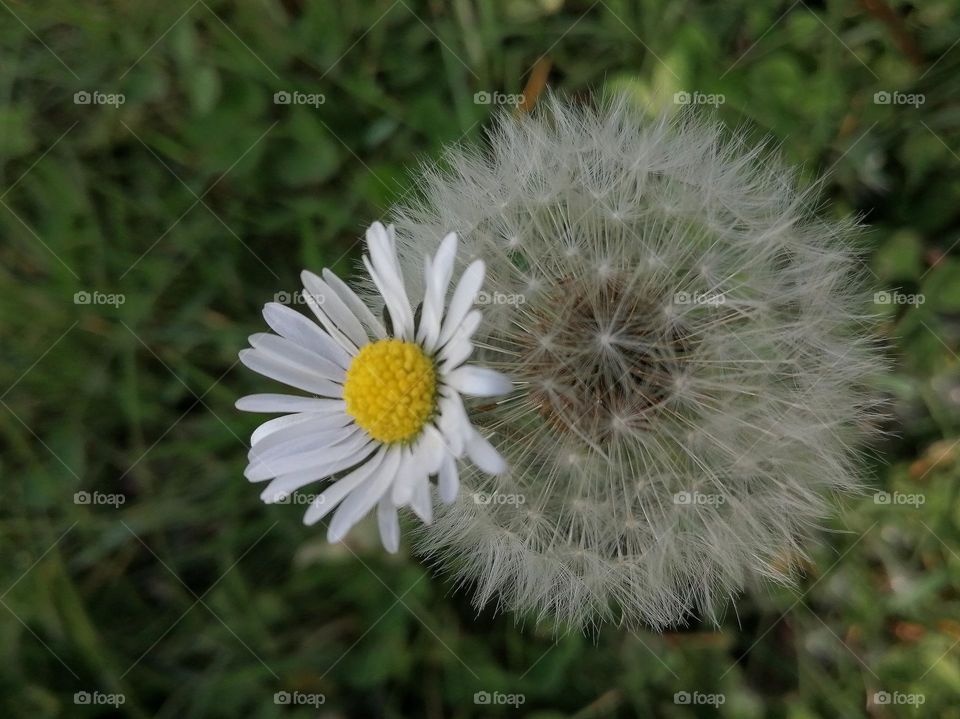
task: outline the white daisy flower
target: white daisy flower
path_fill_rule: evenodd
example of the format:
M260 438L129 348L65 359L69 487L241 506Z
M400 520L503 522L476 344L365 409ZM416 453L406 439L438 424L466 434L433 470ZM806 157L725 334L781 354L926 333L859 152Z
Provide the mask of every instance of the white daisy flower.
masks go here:
M333 476L339 477L311 502L303 521L311 526L336 508L327 534L331 543L338 541L376 505L381 541L390 553L399 547L398 508L408 506L425 523L432 522L433 512L430 477L435 475L441 501L453 503L460 489L457 461L465 456L487 474L503 474L507 465L488 440L470 424L461 394L488 398L511 391L510 379L495 370L465 364L473 349L471 338L481 322L481 312L473 307L485 275L484 261L475 259L462 274L448 304L444 304L452 277L458 242L454 232L445 236L432 259L424 257L425 289L421 307L415 312L408 298L396 251L394 228L375 223L365 232L369 254L362 259L385 304L384 322L340 279L325 267L321 276L303 271L304 299L321 324L279 303L266 303L262 315L275 334L261 333L249 337L252 348L240 351L239 358L249 369L313 395L258 394L241 398L235 405L242 411L286 413L261 425L253 433L245 476L252 482L270 481L260 497L267 503L278 502L308 484Z

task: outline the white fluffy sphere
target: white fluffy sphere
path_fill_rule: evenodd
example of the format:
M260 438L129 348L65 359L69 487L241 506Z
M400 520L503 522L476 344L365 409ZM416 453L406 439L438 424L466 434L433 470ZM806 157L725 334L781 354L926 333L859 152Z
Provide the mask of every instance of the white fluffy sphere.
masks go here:
M851 242L857 223L823 220L810 209L816 198L796 188L794 174L763 150L726 137L722 128L689 116L650 123L621 98L582 108L551 97L532 116L501 115L486 148L450 148L443 169L424 172L421 198L394 212L406 277L422 277L422 261L446 232L457 231L465 244L458 261L485 260L484 324L477 336L478 359L510 375L516 391L494 404L475 404L473 418L511 465L499 478L464 472L460 497L418 537L418 549L474 588L477 601L583 626L605 620L662 627L699 615L715 620L729 597L758 575L785 581L813 526L830 512L830 494L857 490L860 459L857 449L878 410L867 380L881 368Z

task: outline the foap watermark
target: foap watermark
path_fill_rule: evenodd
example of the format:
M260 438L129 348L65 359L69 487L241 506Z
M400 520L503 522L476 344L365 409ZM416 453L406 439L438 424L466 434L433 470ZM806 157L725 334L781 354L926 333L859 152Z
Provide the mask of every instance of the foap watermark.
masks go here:
M497 505L521 505L525 504L525 496L520 494L475 492L472 496L473 500L476 504L488 505L492 504Z
M517 106L525 102L525 97L523 93L514 93L514 94L499 92L479 91L474 94L474 103L480 105L498 105Z
M874 104L881 105L908 105L917 108L925 103L925 95L921 93L905 93L897 91L879 91L874 93L873 100Z
M674 105L711 105L716 108L725 103L725 95L721 93L703 93L696 90L692 92L684 90L674 93L673 98Z
M308 105L317 108L321 105L325 104L326 98L323 93L307 93L295 90L293 91L280 90L275 92L273 96L273 102L277 105Z
M506 693L497 691L491 692L483 691L479 691L474 694L473 700L475 705L487 705L510 706L517 708L525 703L525 695L518 693Z
M124 704L126 700L125 695L121 693L107 693L96 691L77 691L73 697L73 704L78 705L111 706L116 708Z
M73 303L77 305L110 305L116 308L125 303L126 299L125 295L121 293L106 293L98 291L84 291L77 291L73 297Z
M121 93L106 93L98 90L90 91L82 90L74 93L73 100L74 104L79 105L106 105L116 108L125 103L125 95Z
M674 304L681 305L703 305L713 307L719 306L726 303L726 299L724 293L704 292L689 292L681 291L674 294Z
M285 691L279 691L274 694L274 703L278 705L308 706L317 707L325 703L325 695L321 693L314 693L295 691L291 692Z
M525 295L516 293L510 293L479 291L475 302L480 305L521 305L526 303L526 299Z
M126 500L125 495L117 493L105 493L97 491L90 492L82 490L74 493L74 504L79 505L94 505L99 506L104 505L118 508L124 504Z
M323 504L325 500L324 495L320 494L296 493L289 494L287 493L279 492L276 494L268 497L265 501L269 504L300 505L306 505L315 503L319 505Z
M719 506L724 504L726 500L723 494L718 494L704 493L697 491L682 491L673 494L673 501L675 505L702 506Z
M917 307L925 303L925 295L920 293L912 294L895 291L879 291L874 294L874 303L880 305L907 305Z
M924 693L905 693L897 691L892 692L884 691L879 691L874 693L873 698L874 705L904 705L918 707L926 702Z
M721 693L707 693L696 691L691 692L687 691L679 691L674 694L673 700L676 705L712 706L716 708L724 704L726 700L725 694Z
M910 493L878 491L874 495L874 504L881 505L909 506L917 508L925 504L925 495L920 493Z
M318 305L324 304L325 300L325 296L320 293L310 293L305 290L292 292L282 291L275 293L274 298L274 302L286 305L298 305L307 304L307 294Z

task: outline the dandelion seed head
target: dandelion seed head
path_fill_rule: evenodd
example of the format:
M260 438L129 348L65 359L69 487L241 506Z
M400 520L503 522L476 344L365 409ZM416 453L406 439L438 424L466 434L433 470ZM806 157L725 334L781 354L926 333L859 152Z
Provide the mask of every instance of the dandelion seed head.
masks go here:
M531 116L501 116L485 148L461 147L447 153L447 168L424 171L421 198L395 211L399 253L413 278L417 261L446 232L457 231L466 249L486 262L487 289L494 298L474 339L479 359L512 377L515 391L498 402L471 406L472 418L502 451L511 471L495 476L467 469L460 498L419 533L418 550L473 587L475 601L584 627L606 621L665 628L697 616L716 621L730 598L757 576L789 582L783 556L801 556L813 528L830 513L831 494L856 491L860 485L860 447L880 411L868 379L882 370L852 243L857 223L824 219L813 213L816 201L764 147L755 147L694 115L645 122L623 97L580 107L550 97ZM480 504L470 499L476 491L512 500Z

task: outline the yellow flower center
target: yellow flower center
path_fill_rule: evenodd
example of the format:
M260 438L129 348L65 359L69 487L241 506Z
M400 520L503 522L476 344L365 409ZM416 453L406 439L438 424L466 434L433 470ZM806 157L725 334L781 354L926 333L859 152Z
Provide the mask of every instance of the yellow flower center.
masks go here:
M373 438L384 443L401 442L415 437L434 413L436 389L436 374L432 361L417 344L396 339L384 339L366 345L360 349L348 368L344 385L344 396L347 413Z

